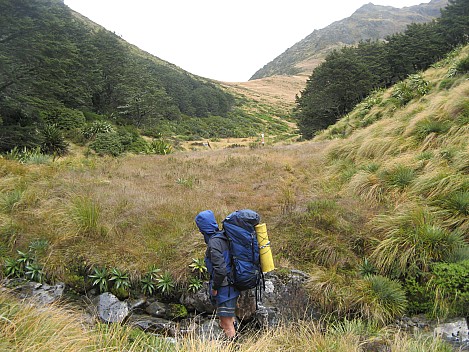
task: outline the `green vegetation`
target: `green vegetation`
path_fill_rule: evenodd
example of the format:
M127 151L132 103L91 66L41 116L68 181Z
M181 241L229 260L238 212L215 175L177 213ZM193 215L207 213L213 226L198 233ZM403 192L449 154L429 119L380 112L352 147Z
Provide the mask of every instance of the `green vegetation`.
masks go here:
M345 47L329 54L324 62L316 68L310 77L305 88L297 99L296 113L301 134L306 138L312 138L317 132L326 128L353 110L355 106L374 90L388 87L395 84L392 95L398 107L402 107L413 99L424 96L430 88L428 84L418 72L427 68L457 46L466 44L468 33L467 2L463 0L453 0L442 12L441 17L430 23L409 25L404 34L396 34L386 38L386 42L378 41L362 42L355 47ZM466 67L464 59L453 70L464 73Z
M359 250L349 244L349 263L352 255L362 258L357 270L364 277L379 274L398 281L406 293L409 313L426 313L433 317L443 317L466 314L462 305L466 304L464 267L468 258L467 192L469 183L466 162L461 163L462 158L467 157L467 123L465 119L467 99L467 73L456 73L451 69L467 58L468 47L455 49L431 69L385 91L377 92L359 105L345 117L317 136L316 140L337 139L328 149L328 173L339 174L333 182L342 196L355 195L372 205L370 210L377 213L369 218L366 229L371 235L362 235L363 247ZM338 270L330 263L321 263L326 267L316 272L329 274L314 276L311 284L314 290L327 284L330 299L322 303L328 307L340 306L343 314L355 312L358 308L354 306L352 298L358 294L351 288L345 289L344 278L355 274L355 270ZM429 82L421 85L425 89L423 98L396 103L396 92L407 84L411 84L415 82ZM436 84L447 77L450 72L453 80L450 88ZM370 125L362 123L368 116L383 116ZM422 96L415 85L411 94ZM370 108L364 105L370 100L377 101ZM339 177L346 169L352 176Z
M252 80L275 76L310 75L317 63L322 61L332 50L345 45L355 45L359 42L367 39L382 40L388 36L398 32L403 32L409 24L416 22L430 22L440 15L440 8L446 6L446 1L434 0L405 8L398 8L376 5L368 3L355 11L351 16L335 22L322 29L315 30L306 37L289 48L283 53L257 71L249 80Z
M148 54L130 45L113 33L107 31L72 11L60 1L46 0L1 0L0 5L0 45L0 153L7 153L14 149L31 151L39 149L41 153L60 157L70 152L71 143L89 147L88 153L92 151L100 155L118 156L126 152L167 154L172 151L173 145L168 139L177 136L188 139L253 136L267 130L279 134L288 129L286 124L278 122L269 127L258 114L245 114L240 106L249 103L239 100L214 82L192 75L173 65ZM142 134L159 141L152 143L142 139Z
M317 136L314 141L292 145L258 148L231 148L193 153L168 153L167 140L155 129L152 143L141 137L137 126L125 126L86 112L77 121L80 126L57 128L70 138L78 127L72 147L90 148L95 143L111 150L139 150L138 155L125 155L118 158L79 154L31 164L46 155L33 143L42 143L45 137L27 128L37 115L18 114L26 120L24 132L31 132L29 144L12 150L0 159L0 255L4 276L52 282L61 280L79 293L94 287L97 292L113 292L122 298L135 297L143 293L164 299L201 288L207 273L202 259L206 246L193 221L196 212L210 208L220 220L234 209L251 208L259 212L268 225L276 266L283 272L292 268L304 269L310 276L306 286L310 296L326 316L322 322L294 323L244 339L236 348L241 351L269 351L279 349L348 351L383 348L395 351L451 351L440 339L405 335L387 325L404 314L423 314L438 319L467 313L469 201L469 157L468 150L469 82L466 68L469 46L459 47L427 70L411 76L395 86L374 91L343 118ZM5 294L0 297L0 345L10 350L66 350L107 349L135 351L163 348L186 351L231 349L219 341L202 341L189 337L169 346L154 336L142 334L124 326L104 325L85 326L75 315L53 307L46 312L21 304ZM173 306L173 315L186 315L181 306ZM161 156L148 155L147 148L163 151ZM51 131L50 146L61 146ZM257 113L239 109L254 120ZM352 71L358 74L364 66L356 65ZM271 123L266 115L261 123ZM69 126L67 117L62 126Z

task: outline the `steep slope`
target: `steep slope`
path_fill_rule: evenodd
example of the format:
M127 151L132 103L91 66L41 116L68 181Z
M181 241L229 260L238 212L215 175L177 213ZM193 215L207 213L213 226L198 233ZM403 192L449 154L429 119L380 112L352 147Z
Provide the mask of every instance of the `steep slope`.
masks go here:
M325 55L333 49L345 45L353 45L362 40L373 40L382 39L391 34L402 32L408 24L428 22L439 15L439 10L447 4L447 0L433 0L427 4L423 4L400 9L389 6L376 5L369 3L360 8L348 18L335 22L323 29L316 30L308 36L288 49L253 75L251 80L277 75L309 75L316 66L321 62Z
M143 51L70 9L61 0L0 0L0 127L0 152L7 152L16 147L33 149L43 145L47 126L53 126L66 134L75 143L82 144L90 142L89 136L83 139L82 134L93 137L99 133L117 130L119 136L106 137L107 143L120 138L129 148L135 141L146 148L146 144L136 137L141 134L151 137L160 137L186 139L259 136L262 131L277 134L289 129L288 125L279 120L271 121L254 109L244 107L249 101L240 99L216 82L187 72L176 66ZM96 127L93 122L102 124L104 120L104 126ZM96 131L89 134L86 129Z
M182 113L192 116L206 116L212 114L226 114L233 102L233 98L208 81L192 75L167 62L151 56L131 46L120 38L73 12L60 1L43 0L23 1L4 0L0 3L1 41L1 51L0 92L3 99L11 99L22 103L45 109L44 105L53 104L99 113L117 113L140 124L146 119L154 118L173 119Z

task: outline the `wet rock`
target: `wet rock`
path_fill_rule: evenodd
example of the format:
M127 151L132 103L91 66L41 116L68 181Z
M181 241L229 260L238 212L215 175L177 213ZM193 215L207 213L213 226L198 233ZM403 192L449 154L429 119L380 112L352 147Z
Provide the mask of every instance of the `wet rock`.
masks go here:
M54 285L50 285L43 283L33 282L18 280L12 280L5 283L7 287L11 287L14 293L19 297L23 299L31 298L39 304L43 305L50 304L57 301L62 298L65 288L65 284L60 282Z
M167 305L163 303L157 301L152 303L145 308L145 312L150 315L154 317L163 318L166 316Z
M131 325L139 328L146 332L156 333L162 335L174 337L176 335L177 327L176 323L165 319L154 317L147 315L136 314L132 314L128 319L127 323Z

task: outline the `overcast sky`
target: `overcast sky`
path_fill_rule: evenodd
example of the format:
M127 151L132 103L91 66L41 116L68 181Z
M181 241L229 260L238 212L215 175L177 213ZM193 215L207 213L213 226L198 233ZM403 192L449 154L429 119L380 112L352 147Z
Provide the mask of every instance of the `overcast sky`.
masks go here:
M315 30L323 28L334 22L350 16L356 9L371 1L367 0L170 0L65 0L65 4L97 23L121 36L127 41L156 56L179 66L185 70L201 76L222 81L247 81L256 71ZM372 0L375 5L386 5L400 8L428 2L431 0Z

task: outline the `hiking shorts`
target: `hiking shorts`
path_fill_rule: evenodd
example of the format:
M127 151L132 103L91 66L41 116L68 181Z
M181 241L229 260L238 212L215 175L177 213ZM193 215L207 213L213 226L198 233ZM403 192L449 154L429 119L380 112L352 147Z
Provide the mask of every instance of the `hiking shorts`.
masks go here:
M235 317L235 311L237 303L237 300L238 296L227 301L220 303L217 307L217 316L222 317Z

